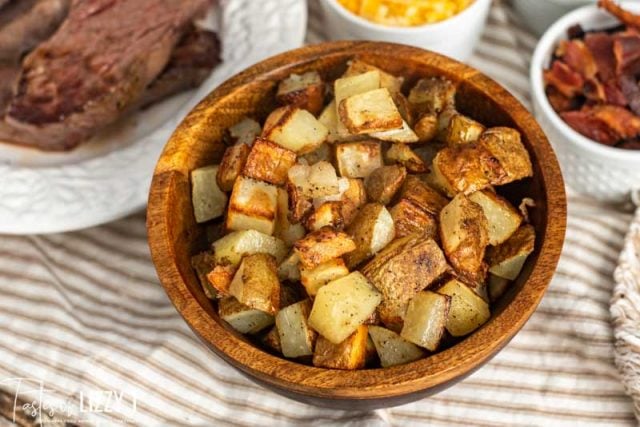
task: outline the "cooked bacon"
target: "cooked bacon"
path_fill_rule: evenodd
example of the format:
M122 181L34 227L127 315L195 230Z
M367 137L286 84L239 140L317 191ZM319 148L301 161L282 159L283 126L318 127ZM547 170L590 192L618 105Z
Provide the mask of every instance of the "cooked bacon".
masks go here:
M607 98L604 86L600 81L595 78L590 78L585 81L583 89L583 93L586 98L591 101L598 102L606 102Z
M569 98L579 95L582 91L584 83L584 80L580 74L573 70L566 64L559 60L555 60L550 69L544 71L544 79L546 84L555 87L560 93Z
M618 81L621 89L625 97L628 101L629 106L632 111L636 114L640 114L640 88L636 79L633 75L628 74L624 74L620 76Z
M616 66L613 48L614 37L612 35L602 32L590 33L586 35L585 40L586 45L592 54L598 69L598 74L601 80L607 82L616 78Z
M625 106L629 103L625 95L617 82L612 80L603 84L606 96L606 100L608 104L620 106Z
M619 76L626 73L636 75L640 72L640 36L633 34L620 34L615 36L613 44L613 50L616 63L616 71Z
M575 71L579 73L586 79L594 79L598 71L597 65L591 52L582 40L573 39L575 40L565 40L561 41L556 51L556 55L560 57L564 63L565 63Z
M573 128L580 133L592 139L608 145L613 145L621 140L634 138L640 136L640 117L636 116L628 110L621 107L609 105L596 105L598 106L586 107L579 111L572 111L561 113L561 117Z
M640 29L640 16L634 14L624 9L612 0L598 0L598 6L605 9L623 23L628 26Z
M556 88L552 86L548 86L546 89L546 94L549 101L553 109L558 113L572 110L576 109L576 105L575 98L569 98L560 93Z

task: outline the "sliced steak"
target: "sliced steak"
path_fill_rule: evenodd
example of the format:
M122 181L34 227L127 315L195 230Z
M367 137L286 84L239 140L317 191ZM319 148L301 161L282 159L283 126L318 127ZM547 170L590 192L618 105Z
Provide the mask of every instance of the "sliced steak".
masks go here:
M65 150L73 148L105 126L115 121L122 112L139 100L149 84L165 69L174 48L189 25L209 4L209 0L73 0L68 17L56 33L27 56L24 61L15 96L8 107L5 120L8 125L19 131L21 143L47 150ZM5 132L0 138L12 136Z

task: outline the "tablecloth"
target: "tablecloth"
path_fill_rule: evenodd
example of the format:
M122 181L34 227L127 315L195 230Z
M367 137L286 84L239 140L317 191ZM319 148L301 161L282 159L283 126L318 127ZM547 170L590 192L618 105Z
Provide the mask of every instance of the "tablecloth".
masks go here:
M211 353L198 340L176 312L158 282L147 248L144 211L116 222L78 232L41 236L0 236L0 419L5 423L30 424L34 413L44 421L57 421L83 425L112 425L123 422L147 426L174 425L334 425L365 426L443 425L570 425L635 425L632 401L624 392L613 359L613 340L609 306L613 284L612 274L632 214L618 207L603 205L570 193L567 237L558 270L538 310L514 340L489 363L462 382L437 395L404 406L368 412L338 411L318 408L288 400L254 384ZM488 26L470 63L505 85L526 104L529 100L527 66L536 40L517 22L506 5L497 2L491 10ZM322 41L322 19L315 0L310 0L308 42Z

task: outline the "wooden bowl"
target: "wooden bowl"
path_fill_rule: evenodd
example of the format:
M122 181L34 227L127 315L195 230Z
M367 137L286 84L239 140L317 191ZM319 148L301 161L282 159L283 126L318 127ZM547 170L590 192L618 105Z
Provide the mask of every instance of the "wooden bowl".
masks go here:
M566 218L566 202L562 177L555 155L545 136L530 113L502 87L476 70L448 58L416 48L396 44L365 42L335 42L301 48L266 60L233 77L212 92L184 119L167 144L155 170L149 198L147 224L152 257L160 279L170 299L188 324L211 350L255 381L281 394L302 402L343 409L368 409L398 405L438 392L470 374L489 360L519 331L537 307L555 270L564 238ZM344 71L346 61L356 57L406 79L408 86L424 76L443 75L458 84L457 104L460 111L486 124L512 126L520 131L534 166L534 178L507 186L502 194L532 197L537 204L530 217L537 232L536 249L527 261L522 273L507 294L493 306L492 318L481 328L451 348L410 364L381 369L342 371L311 367L266 353L220 320L213 306L205 296L190 265L190 256L205 247L204 230L195 223L191 202L189 176L191 170L219 161L224 148L221 141L224 130L246 115L263 118L275 106L274 95L278 81L291 74L317 70L327 79L333 79Z

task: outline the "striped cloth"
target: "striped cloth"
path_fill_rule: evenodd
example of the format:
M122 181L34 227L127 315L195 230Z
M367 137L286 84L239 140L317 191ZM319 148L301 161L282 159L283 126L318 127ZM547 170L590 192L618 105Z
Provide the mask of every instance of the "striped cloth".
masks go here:
M539 309L512 342L488 364L464 381L435 396L397 408L367 412L352 412L321 409L287 400L253 384L203 347L178 315L157 280L147 249L144 212L104 226L67 234L24 237L1 236L0 250L0 418L29 425L28 413L40 414L42 419L108 425L125 421L137 425L338 425L363 426L428 425L607 425L636 425L631 401L625 394L614 364L609 305L613 285L612 274L632 214L571 195L566 243L558 271ZM536 40L520 28L506 7L496 3L472 64L506 85L524 102L528 102L527 62ZM322 40L320 16L312 5L308 42Z

